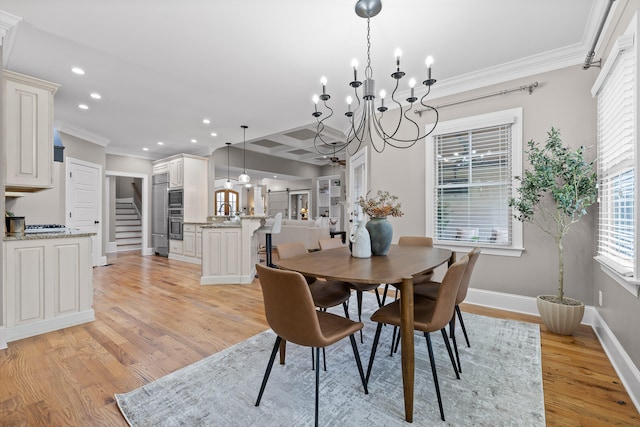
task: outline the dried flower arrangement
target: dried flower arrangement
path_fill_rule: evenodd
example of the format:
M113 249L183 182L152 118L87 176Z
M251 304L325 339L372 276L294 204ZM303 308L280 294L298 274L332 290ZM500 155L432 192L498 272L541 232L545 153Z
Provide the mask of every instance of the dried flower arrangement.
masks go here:
M376 218L381 218L389 216L395 217L399 217L403 216L403 212L401 210L401 203L397 202L398 197L389 193L388 191L384 191L378 190L376 196L372 198L368 198L369 192L367 193L366 197L359 196L358 204L369 217Z

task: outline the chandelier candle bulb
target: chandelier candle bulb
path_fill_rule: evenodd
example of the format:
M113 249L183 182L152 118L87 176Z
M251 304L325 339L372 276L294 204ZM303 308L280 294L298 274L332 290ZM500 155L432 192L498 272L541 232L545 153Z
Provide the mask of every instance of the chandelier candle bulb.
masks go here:
M353 69L354 75L354 81L357 81L357 69L359 64L358 63L357 59L354 58L351 64Z
M400 71L400 58L402 55L401 49L397 48L394 53L394 55L396 59L397 71Z

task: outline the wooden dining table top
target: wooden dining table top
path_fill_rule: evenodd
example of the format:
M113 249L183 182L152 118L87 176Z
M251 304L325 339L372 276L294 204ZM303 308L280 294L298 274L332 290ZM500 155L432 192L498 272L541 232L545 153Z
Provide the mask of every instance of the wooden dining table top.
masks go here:
M397 245L391 245L388 254L384 256L374 256L367 258L358 258L352 257L347 247L312 252L275 262L280 269L294 270L306 275L332 280L338 280L350 282L378 284L389 283L401 283L403 278L408 278L418 274L423 273L445 263L451 258L452 252L447 249L430 247Z

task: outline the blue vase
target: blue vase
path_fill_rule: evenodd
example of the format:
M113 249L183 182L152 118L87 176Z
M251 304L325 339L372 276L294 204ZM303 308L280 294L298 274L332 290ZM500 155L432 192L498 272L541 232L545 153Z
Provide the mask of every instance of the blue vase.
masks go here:
M371 251L372 255L386 255L390 247L392 239L393 231L391 223L387 219L385 216L380 218L372 218L366 223L366 228L369 233L371 242Z

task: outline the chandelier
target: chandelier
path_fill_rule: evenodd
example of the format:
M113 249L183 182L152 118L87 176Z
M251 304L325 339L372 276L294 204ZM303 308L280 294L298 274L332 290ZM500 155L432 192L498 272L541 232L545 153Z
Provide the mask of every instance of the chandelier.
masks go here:
M386 91L380 91L380 103L376 109L375 82L371 65L370 19L378 14L382 7L381 0L357 0L354 10L358 16L367 19L367 60L363 81L358 80L358 62L354 59L352 63L353 80L347 84L353 89L354 97L348 96L346 100L347 106L348 131L345 139L337 143L335 139L323 133L325 129L325 121L333 116L334 110L327 104L331 97L326 89L327 81L325 77L321 78L322 94L313 96L315 109L312 115L317 121L314 143L316 151L326 155L332 152L347 150L351 154L357 152L363 142L368 141L377 152L382 152L387 145L396 148L409 148L433 132L438 122L438 112L435 107L425 104L425 100L436 81L431 75L433 58L429 55L426 60L427 73L426 78L422 83L426 88L426 93L420 98L419 103L427 111L432 111L436 118L429 130L421 132L419 124L407 115L419 99L415 95L415 79L409 80L410 96L406 99L407 105L403 106L396 96L401 80L406 74L400 67L401 53L399 49L395 51L396 63L396 71L391 74L392 83L395 79L395 86L391 95L391 102L399 108L398 119L389 126L390 120L385 120L386 129L383 125L384 113L389 109L385 105ZM317 108L321 100L327 114L323 116L323 112ZM352 105L354 98L358 102L352 110ZM399 133L406 136L401 137Z

